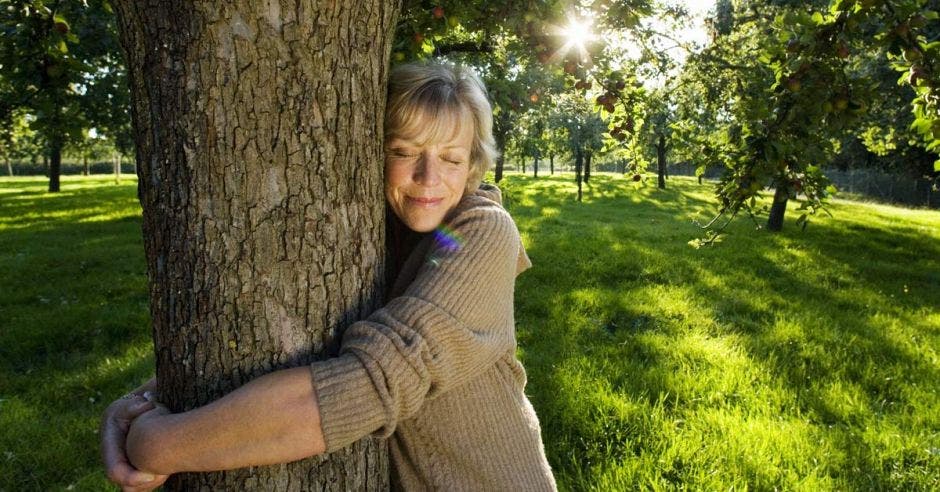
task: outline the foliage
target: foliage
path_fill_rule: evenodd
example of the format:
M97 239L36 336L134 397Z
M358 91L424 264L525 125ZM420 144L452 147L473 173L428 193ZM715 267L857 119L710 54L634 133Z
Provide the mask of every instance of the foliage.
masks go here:
M869 108L879 95L872 81L870 59L853 53L873 46L888 53L888 61L909 74L902 80L913 88L913 129L923 136L923 145L928 151L937 149L931 133L926 131L938 117L933 86L939 83L935 67L939 44L929 43L929 21L937 16L925 0L880 1L835 1L827 7L818 2L807 11L805 3L760 1L742 2L731 12L723 5L721 18L713 20L714 42L706 49L692 57L683 78L694 82L704 104L689 120L676 126L683 135L693 134L702 116L710 113L714 119L708 135L698 139L705 165L718 161L729 169L718 184L719 214L745 212L753 216L767 209L758 205L758 199L765 186L775 187L783 201L802 195L800 222L824 208L834 190L818 169L834 157L840 140L863 133ZM896 56L902 50L907 56Z
M81 142L89 128L95 128L126 152L130 148L129 107L125 77L115 33L114 19L106 0L68 1L28 0L12 0L0 8L0 93L4 102L0 107L0 122L8 122L17 109L30 115L29 124L51 154L60 153L63 147Z

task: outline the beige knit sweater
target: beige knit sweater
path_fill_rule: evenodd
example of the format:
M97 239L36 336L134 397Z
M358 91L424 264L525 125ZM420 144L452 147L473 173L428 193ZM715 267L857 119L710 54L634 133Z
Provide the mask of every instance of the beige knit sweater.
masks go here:
M554 490L556 485L544 452L538 420L524 392L525 372L515 356L513 301L515 276L530 265L513 220L499 204L499 191L492 188L464 198L445 221L446 231L429 234L418 244L405 263L393 289L394 299L367 319L353 324L344 334L339 357L311 364L328 453L369 435L388 437L396 485L408 490Z

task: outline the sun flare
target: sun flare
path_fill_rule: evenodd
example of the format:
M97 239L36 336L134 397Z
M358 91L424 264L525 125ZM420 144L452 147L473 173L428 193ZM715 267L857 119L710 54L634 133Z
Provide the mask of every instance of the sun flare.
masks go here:
M584 50L585 46L594 37L589 21L583 21L571 20L567 27L563 28L562 33L566 39L566 44L570 47L574 47L580 50Z
M588 53L587 47L596 37L592 29L592 22L588 19L577 20L572 18L566 26L557 28L557 33L564 39L564 44L559 51L559 56L562 56L573 51L577 53L580 58L585 58Z

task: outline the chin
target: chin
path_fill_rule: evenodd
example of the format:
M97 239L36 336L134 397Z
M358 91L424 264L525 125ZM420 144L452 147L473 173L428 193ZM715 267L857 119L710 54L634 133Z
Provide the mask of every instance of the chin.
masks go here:
M408 228L416 232L423 233L432 231L438 227L442 223L443 217L409 217L402 221Z

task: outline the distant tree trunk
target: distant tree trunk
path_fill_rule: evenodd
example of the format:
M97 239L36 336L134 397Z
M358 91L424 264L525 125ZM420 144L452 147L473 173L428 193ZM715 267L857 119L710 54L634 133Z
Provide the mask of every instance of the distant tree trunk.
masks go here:
M49 144L49 149L50 153L49 158L49 166L48 170L49 178L48 192L56 192L60 191L60 183L61 163L63 143L60 138L53 137Z
M533 167L534 169L534 178L538 178L539 163L539 159L538 155L536 155Z
M658 166L658 187L665 190L666 186L665 176L666 172L666 140L664 134L659 134L656 147Z
M788 190L786 184L778 182L771 208L769 214L767 225L768 230L773 231L781 231L784 223L784 217L789 196Z
M334 351L344 327L380 308L385 278L383 163L382 137L389 52L401 1L365 0L358 2L291 0L208 2L114 0L129 77L157 371L161 399L176 413L209 403L258 376L278 369L305 365ZM331 455L286 464L209 473L185 473L172 476L166 490L388 490L389 480L385 442L367 438Z
M494 135L497 147L498 154L495 165L494 174L494 179L495 183L499 183L503 177L503 173L505 162L505 134L501 131L495 131ZM502 120L497 119L497 122L501 122Z
M521 165L521 173L524 174L525 174L526 170L526 165L525 158L524 156L520 159Z
M576 149L575 162L576 181L578 189L577 199L580 203L582 200L582 173L583 165L584 161L583 156L581 149Z
M703 184L703 182L704 174L702 174L697 176L698 184Z
M49 155L47 153L43 153L42 158L43 169L46 176L48 177L52 176L50 174ZM48 149L47 149L50 153L52 151ZM50 186L51 188L51 183Z
M120 181L120 158L118 154L112 154L112 164L115 182L117 185Z
M554 154L550 154L550 175L554 175L554 159L555 155Z
M8 171L8 174L11 178L14 174L13 175L12 161L11 159L8 155L5 159L6 166Z
M589 151L584 153L583 177L583 181L588 184L591 174L592 152Z
M83 164L83 176L89 176L89 169L88 158L87 154L83 154L82 156Z

